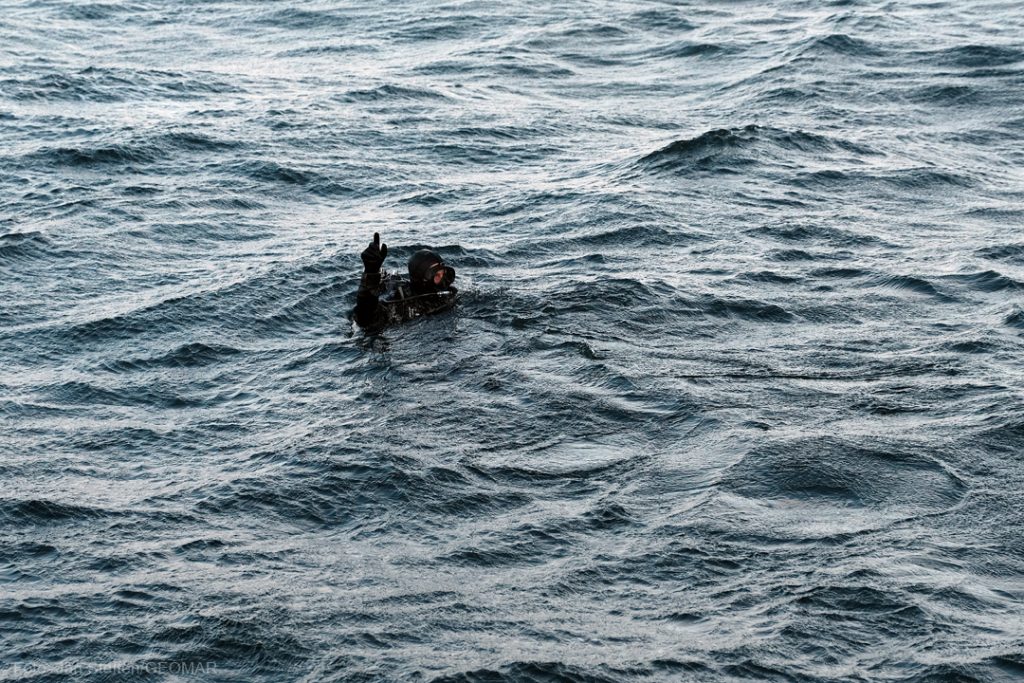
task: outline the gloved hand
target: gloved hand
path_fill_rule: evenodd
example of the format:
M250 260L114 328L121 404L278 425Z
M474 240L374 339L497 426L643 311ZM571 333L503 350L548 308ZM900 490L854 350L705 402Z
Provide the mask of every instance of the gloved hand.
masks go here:
M360 254L364 265L364 269L366 273L380 273L382 265L387 255L387 244L381 245L379 233L375 232L373 240L365 250Z

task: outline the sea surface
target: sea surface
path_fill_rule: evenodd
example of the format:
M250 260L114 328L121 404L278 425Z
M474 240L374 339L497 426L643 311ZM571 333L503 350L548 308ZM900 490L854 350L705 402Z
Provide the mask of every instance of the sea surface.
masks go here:
M607 681L1000 682L1024 680L1024 6L1019 2L938 1L598 2L353 2L222 0L0 1L0 681L289 681L602 682ZM391 250L385 267L400 272L413 250L433 246L457 269L462 300L454 311L369 335L350 322L362 251L377 230Z

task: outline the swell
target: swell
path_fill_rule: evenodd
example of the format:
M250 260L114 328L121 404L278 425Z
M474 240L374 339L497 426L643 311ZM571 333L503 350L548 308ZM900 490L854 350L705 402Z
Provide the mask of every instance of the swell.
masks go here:
M899 169L895 171L883 170L860 171L846 170L829 170L810 172L798 172L789 183L802 189L831 190L843 189L856 191L868 184L882 184L896 189L925 191L929 192L972 187L977 183L971 176L950 170L943 170L927 167Z
M991 260L1005 261L1019 265L1024 265L1024 243L1011 243L980 248L975 250L975 254L980 257Z
M13 232L0 235L0 264L10 264L27 260L36 260L54 256L59 254L51 240L39 231L27 231L25 232Z
M0 519L9 524L29 527L51 525L66 523L86 523L91 520L110 519L126 516L131 513L98 507L61 502L39 498L29 498L13 499L0 499Z
M1019 677L1022 443L1017 363L1024 341L1019 204L1021 47L1009 5L921 3L891 9L849 0L806 6L716 4L438 5L219 2L32 2L0 17L0 184L6 200L0 208L0 387L6 456L0 517L15 539L0 549L8 592L0 601L9 661L53 663L53 670L16 669L14 677L97 680L126 673L205 680L837 680L984 680ZM457 268L462 299L453 313L366 335L349 321L366 241L377 230L393 249L385 268L401 272L412 251L433 246ZM162 662L215 662L213 672L159 671Z
M449 99L447 96L435 89L385 84L373 88L349 91L337 98L339 102L347 103L400 101L444 101Z
M526 240L505 251L506 258L516 259L543 254L557 254L566 251L604 250L619 247L652 248L680 246L702 241L705 236L683 230L667 228L655 225L643 225L617 228L582 235L565 237L555 237L543 240Z
M336 461L321 464L316 479L307 478L301 471L287 472L270 480L261 477L239 478L227 483L204 487L198 511L206 515L228 518L237 514L253 514L275 519L288 524L365 529L369 535L381 535L391 525L394 531L421 529L424 524L443 526L451 516L463 517L496 514L523 507L531 501L530 495L480 485L479 481L456 469L439 467L418 467L411 463L386 462L370 463ZM415 511L415 516L403 520L404 513Z
M925 295L946 301L952 300L949 294L939 290L931 281L926 278L912 275L896 274L853 267L819 268L811 271L810 275L815 278L823 280L849 280L860 281L860 287L881 288L906 291Z
M1024 49L1012 46L989 44L969 44L919 53L922 60L926 60L930 63L950 67L976 69L1007 66L1017 64L1024 60Z
M215 364L232 358L242 353L240 349L231 346L214 344L210 345L199 342L192 342L173 349L164 354L147 357L140 357L114 360L103 363L102 368L115 372L131 372L165 368L197 368Z
M795 155L816 159L841 154L869 157L877 154L874 150L859 143L799 130L790 131L751 124L740 128L726 128L711 130L694 137L677 140L638 159L633 166L637 170L649 173L685 174L694 171L728 172L768 161L785 159Z
M606 278L593 283L570 285L540 308L542 312L559 316L571 313L615 315L622 324L643 326L663 324L668 320L696 320L706 318L738 319L762 323L791 323L798 319L797 315L777 304L756 299L725 297L708 294L696 297L686 295L663 283L645 282L628 278Z
M311 323L325 315L344 321L352 304L353 285L347 286L331 280L340 276L346 281L351 277L345 268L327 261L320 264L289 266L249 276L224 285L197 289L170 287L151 295L153 302L134 305L128 301L121 305L122 310L113 312L110 306L98 313L73 313L40 326L33 326L12 332L9 338L58 350L65 344L100 344L141 337L154 337L205 330L228 336L249 334L256 330L279 330L281 334L291 334L305 322Z
M930 457L896 446L890 450L876 446L865 447L827 437L786 441L757 448L728 470L722 481L722 487L744 496L760 498L788 498L801 501L816 501L816 505L845 507L870 507L886 513L899 510L918 512L949 508L961 499L969 489L966 483Z
M244 149L246 145L235 140L217 138L192 130L182 130L134 137L122 142L108 142L92 144L45 146L23 156L19 160L25 167L34 168L41 166L59 166L89 168L93 167L148 166L173 160L179 152L199 156L224 154Z
M169 71L100 67L88 67L77 71L54 71L41 75L0 80L0 91L4 97L19 101L66 102L82 101L103 103L150 99L155 96L167 99L201 99L211 95L227 95L245 92L240 86L213 73L193 72L188 73Z

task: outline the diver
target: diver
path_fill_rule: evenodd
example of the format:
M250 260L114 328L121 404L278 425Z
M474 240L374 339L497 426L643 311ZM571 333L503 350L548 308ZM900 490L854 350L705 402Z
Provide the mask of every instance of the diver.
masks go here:
M364 268L353 316L357 324L363 328L376 329L449 309L455 304L457 289L451 285L455 278L455 269L444 263L441 256L428 249L417 250L408 261L409 279L380 271L387 254L387 245L380 243L380 234L375 232L371 243L361 254Z

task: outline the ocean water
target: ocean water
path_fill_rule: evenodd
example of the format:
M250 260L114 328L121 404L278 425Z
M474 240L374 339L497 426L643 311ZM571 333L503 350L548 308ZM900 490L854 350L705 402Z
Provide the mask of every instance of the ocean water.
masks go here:
M1024 679L1024 371L1024 10L1019 2L917 1L327 3L226 0L3 1L0 16L0 681L1014 681ZM463 298L455 311L368 336L350 323L362 249L379 230L397 271L416 248L434 246L457 268Z

